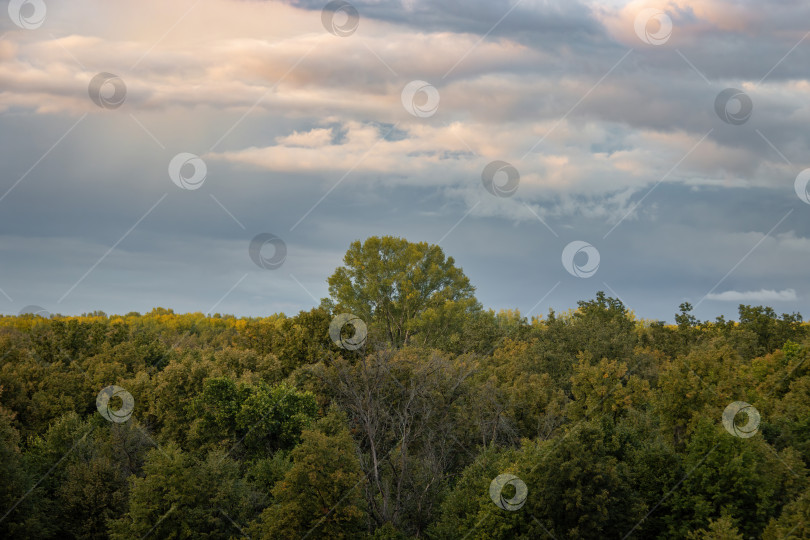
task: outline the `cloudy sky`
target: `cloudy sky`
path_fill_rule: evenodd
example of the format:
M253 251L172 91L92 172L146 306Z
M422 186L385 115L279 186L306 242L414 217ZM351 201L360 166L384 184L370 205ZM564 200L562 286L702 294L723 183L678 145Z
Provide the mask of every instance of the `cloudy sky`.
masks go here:
M382 234L439 244L466 271L486 308L519 308L526 316L567 309L601 290L620 298L641 317L672 321L680 302L691 301L701 319L735 315L738 303L767 304L782 312L809 312L810 214L807 191L810 132L810 4L802 0L643 0L634 2L569 0L388 0L343 2L218 0L140 0L136 2L11 0L0 24L0 313L15 314L30 303L58 313L147 311L158 305L179 311L262 315L308 309L328 293L326 283L351 241Z

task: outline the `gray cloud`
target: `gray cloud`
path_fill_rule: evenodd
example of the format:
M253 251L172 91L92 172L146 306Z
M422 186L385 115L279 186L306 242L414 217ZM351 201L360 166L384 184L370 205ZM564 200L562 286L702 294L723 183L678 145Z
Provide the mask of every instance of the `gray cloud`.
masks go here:
M523 2L491 33L483 36L514 4L502 2L445 3L430 2L357 4L362 18L357 34L343 39L326 33L320 23L320 4L215 1L200 4L161 40L189 7L154 1L138 7L85 0L53 6L42 29L24 32L3 21L0 42L0 158L4 163L0 182L0 218L0 290L0 312L15 313L25 304L38 304L55 313L145 311L158 304L184 311L217 311L254 315L307 308L326 293L326 281L351 241L382 233L438 243L464 267L486 306L544 313L549 307L566 308L602 289L619 296L641 316L670 320L680 301L698 302L697 316L735 315L727 294L747 290L752 302L778 302L781 310L805 309L804 276L810 244L807 207L793 192L793 179L808 164L807 43L792 48L806 32L789 11L804 12L804 5L682 2L672 10L673 38L660 48L642 44L632 31L633 7L599 3ZM87 97L87 83L99 71L115 72L127 82L127 100L119 110L101 110ZM258 269L247 254L249 239L263 231L279 235L288 246L288 261L276 272ZM437 114L415 119L402 108L399 92L412 79L431 81L442 95ZM209 175L199 190L183 191L168 179L167 164L179 152L195 153L205 159ZM575 239L589 242L599 250L602 262L594 278L575 279L561 265L561 249ZM740 126L724 124L714 111L714 97L725 87L743 88L755 105L750 121ZM495 198L482 187L481 170L492 160L506 160L520 171L520 184L513 198ZM160 199L160 204L127 235L127 231ZM795 290L795 297L762 293Z

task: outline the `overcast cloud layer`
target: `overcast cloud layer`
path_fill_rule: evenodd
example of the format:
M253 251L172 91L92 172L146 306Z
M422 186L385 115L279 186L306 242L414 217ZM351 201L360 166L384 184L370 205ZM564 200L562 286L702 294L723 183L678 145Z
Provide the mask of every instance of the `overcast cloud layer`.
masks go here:
M780 312L810 312L806 274L810 257L810 207L807 189L810 135L810 4L802 1L483 1L448 2L419 0L352 2L359 16L356 30L345 11L324 18L322 1L269 2L240 0L40 1L12 2L0 25L0 312L13 314L31 303L59 313L147 311L153 307L254 316L309 309L327 294L326 282L351 241L383 233L440 244L468 274L486 308L519 308L526 316L567 309L601 290L620 298L641 317L671 321L681 301L694 303L698 317L735 316L738 303L769 304ZM263 232L283 240L288 254L278 269L261 268L249 256L250 240ZM170 179L170 161L181 152L200 156L174 174ZM99 72L115 75L126 85L115 95L115 79L95 88L90 83ZM492 161L504 162L487 190L481 175ZM204 181L193 177L195 163L205 163ZM272 245L259 252L272 261Z

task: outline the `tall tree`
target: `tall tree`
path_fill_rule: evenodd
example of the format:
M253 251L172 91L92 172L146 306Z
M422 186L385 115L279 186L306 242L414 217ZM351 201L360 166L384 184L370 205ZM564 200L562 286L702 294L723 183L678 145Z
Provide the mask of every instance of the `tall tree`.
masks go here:
M441 247L424 242L412 243L400 237L369 237L362 243L358 241L353 242L344 257L344 266L338 268L328 280L331 299L337 309L351 312L368 323L379 324L391 345L398 346L408 343L417 331L423 343L429 342L435 333L462 326L464 316L469 312L479 310L480 306L474 296L474 288L452 257L445 257ZM440 323L427 325L427 321Z

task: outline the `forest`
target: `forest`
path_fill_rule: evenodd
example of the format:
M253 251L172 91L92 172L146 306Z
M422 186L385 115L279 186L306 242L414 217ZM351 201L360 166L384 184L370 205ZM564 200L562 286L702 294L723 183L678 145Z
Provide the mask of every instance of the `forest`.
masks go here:
M808 328L798 313L777 314L771 307L740 305L738 320L699 321L688 302L673 308L674 324L639 318L620 301L601 292L572 309L528 318L515 310L494 311L481 305L467 276L439 246L392 237L373 237L350 244L341 266L328 278L329 296L307 312L251 317L176 313L167 308L115 316L96 311L75 317L40 313L0 317L0 538L249 538L490 539L523 538L584 539L662 538L707 539L810 539L810 373Z

